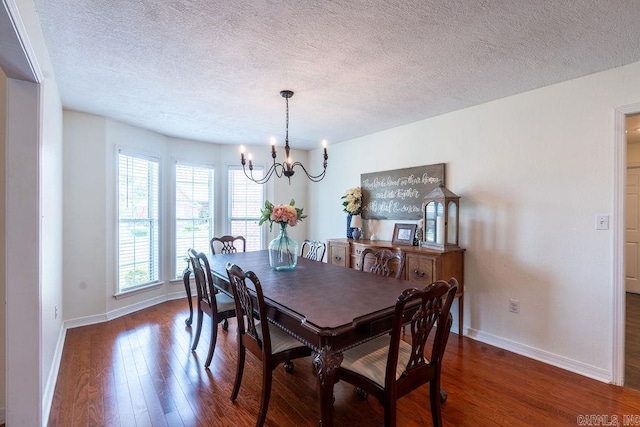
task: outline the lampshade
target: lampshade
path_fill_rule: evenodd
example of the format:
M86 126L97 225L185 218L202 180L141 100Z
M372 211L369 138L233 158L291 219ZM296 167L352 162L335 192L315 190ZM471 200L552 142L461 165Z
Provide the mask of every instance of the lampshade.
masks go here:
M354 228L362 228L363 224L362 223L362 219L360 215L353 215L351 219L351 227Z

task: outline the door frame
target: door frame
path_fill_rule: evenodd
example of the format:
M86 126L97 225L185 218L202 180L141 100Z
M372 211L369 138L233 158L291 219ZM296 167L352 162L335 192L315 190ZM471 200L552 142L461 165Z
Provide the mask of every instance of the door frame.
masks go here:
M624 385L625 351L625 289L624 249L625 241L625 199L626 193L627 153L625 128L626 115L640 113L640 102L616 108L614 112L614 167L613 210L613 280L612 311L613 315L612 348L612 383L620 386Z

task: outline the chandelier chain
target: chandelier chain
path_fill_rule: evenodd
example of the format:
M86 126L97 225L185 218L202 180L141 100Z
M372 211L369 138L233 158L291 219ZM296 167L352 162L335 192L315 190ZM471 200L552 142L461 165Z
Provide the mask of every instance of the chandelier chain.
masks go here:
M289 141L288 137L289 119L289 106L288 101L289 103L289 97L285 97L286 105L286 123L285 138L285 142L287 146Z

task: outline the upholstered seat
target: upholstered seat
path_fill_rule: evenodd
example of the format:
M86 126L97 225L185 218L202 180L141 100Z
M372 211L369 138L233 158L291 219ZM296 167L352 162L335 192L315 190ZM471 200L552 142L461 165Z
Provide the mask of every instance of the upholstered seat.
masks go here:
M269 332L271 341L271 353L278 353L299 347L301 346L301 342L291 336L278 327L270 323L268 323ZM262 341L262 330L260 326L261 321L256 321L256 331L258 336Z
M350 370L370 379L384 388L386 369L391 337L388 334L362 344L343 352L342 368ZM411 345L401 340L399 344L398 361L396 371L396 380L400 378L411 356Z
M223 292L217 292L215 296L218 311L225 312L231 310L235 310L235 303L232 297Z

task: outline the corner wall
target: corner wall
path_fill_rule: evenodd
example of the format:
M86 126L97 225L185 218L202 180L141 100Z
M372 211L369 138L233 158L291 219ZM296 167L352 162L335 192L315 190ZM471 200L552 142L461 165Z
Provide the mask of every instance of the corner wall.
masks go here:
M226 172L228 165L239 164L239 147L172 138L106 118L76 111L64 110L64 269L64 317L70 327L104 321L184 294L183 282L172 278L173 243L173 224L171 220L174 198L172 190L175 161L214 165L216 188L216 234L226 234L227 202L228 198ZM161 224L161 276L162 286L124 297L114 298L115 284L117 215L115 201L116 156L118 147L133 150L160 158L161 174L160 220ZM298 206L307 207L307 178L295 176L290 186L286 181L265 184L265 197L275 203L287 203L294 197ZM292 229L292 237L301 240L307 237L307 220ZM266 143L263 147L251 147L257 158L270 159L270 146ZM307 162L307 153L294 150L295 158ZM265 243L274 237L267 236Z

